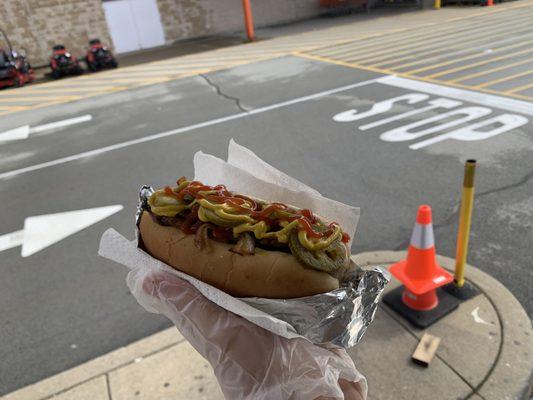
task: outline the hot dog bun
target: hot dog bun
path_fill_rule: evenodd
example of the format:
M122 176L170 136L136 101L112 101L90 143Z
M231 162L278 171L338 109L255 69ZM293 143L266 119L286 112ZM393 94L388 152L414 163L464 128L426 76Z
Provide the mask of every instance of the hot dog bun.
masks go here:
M164 226L157 223L149 212L145 211L141 218L139 228L144 248L149 254L172 267L213 286L235 297L257 297L283 299L295 298L313 295L330 291L339 288L339 281L327 273L303 267L293 255L284 252L258 249L254 255L247 255L243 256L229 251L232 245L210 240L208 249L199 250L194 244L194 235L188 235L173 227Z

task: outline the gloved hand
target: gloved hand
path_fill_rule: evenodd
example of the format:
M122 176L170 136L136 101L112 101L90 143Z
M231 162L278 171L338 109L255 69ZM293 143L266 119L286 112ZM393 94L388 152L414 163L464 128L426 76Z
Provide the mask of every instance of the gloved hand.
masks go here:
M367 391L366 380L357 370L344 349L328 349L315 345L303 338L289 339L274 334L211 302L189 283L167 272L139 269L130 271L127 278L129 288L140 304L150 312L160 313L171 319L181 333L202 356L210 362L223 393L227 399L289 399L293 400L334 399L365 400Z

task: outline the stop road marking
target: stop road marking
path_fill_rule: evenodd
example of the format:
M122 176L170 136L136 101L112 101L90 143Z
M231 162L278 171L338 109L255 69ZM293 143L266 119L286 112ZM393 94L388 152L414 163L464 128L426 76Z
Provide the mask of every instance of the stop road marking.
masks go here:
M429 146L449 139L465 141L473 141L484 140L512 130L528 123L528 119L520 115L507 113L485 118L494 112L493 108L478 106L462 106L463 102L440 97L435 99L430 99L430 95L423 93L409 93L404 95L391 98L375 103L369 110L361 112L354 109L343 111L333 116L333 120L337 122L350 122L359 121L376 116L382 117L376 121L358 126L359 130L364 131L427 112L441 109L450 110L443 113L390 129L380 134L380 139L389 142L401 142L414 140L425 136L435 134L439 135L410 145L409 148L415 150ZM383 118L383 114L389 112L395 104L419 104L423 106L401 114ZM456 127L457 129L449 130Z

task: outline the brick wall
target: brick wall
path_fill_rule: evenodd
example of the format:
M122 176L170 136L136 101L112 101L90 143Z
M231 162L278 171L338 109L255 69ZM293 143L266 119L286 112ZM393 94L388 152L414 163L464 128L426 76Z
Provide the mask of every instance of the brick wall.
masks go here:
M83 55L87 47L88 39L97 37L109 44L110 40L104 13L101 4L101 0L0 0L0 15L1 27L6 33L11 41L14 48L19 49L24 48L27 52L29 60L33 65L46 64L51 53L51 47L55 44L64 44L74 55L79 56Z
M244 30L242 6L242 0L157 0L166 39L168 43L178 40L240 30ZM254 18L254 23L256 27L272 25L316 16L320 13L319 0L251 0L251 4Z
M0 0L0 26L8 35L15 49L25 49L32 65L47 64L53 44L63 44L75 55L80 56L84 54L89 38L98 37L108 44L112 46L101 0ZM216 34L224 32L244 31L242 0L157 0L167 44L178 40ZM256 27L272 25L312 17L319 14L319 0L251 0L252 8Z

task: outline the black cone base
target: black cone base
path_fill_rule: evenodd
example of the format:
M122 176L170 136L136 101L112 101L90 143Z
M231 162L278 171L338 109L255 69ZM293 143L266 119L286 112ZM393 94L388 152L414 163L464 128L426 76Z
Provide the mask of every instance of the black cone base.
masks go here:
M456 286L454 282L444 286L443 289L445 291L456 298L461 301L465 301L470 299L480 294L480 291L474 287L471 283L465 281L464 285L461 287Z
M400 286L384 296L383 300L388 306L415 326L423 329L428 327L457 308L459 304L458 300L441 289L437 289L437 295L439 299L439 303L437 307L428 311L419 311L411 309L404 304L402 300L402 295L404 290L404 286Z

